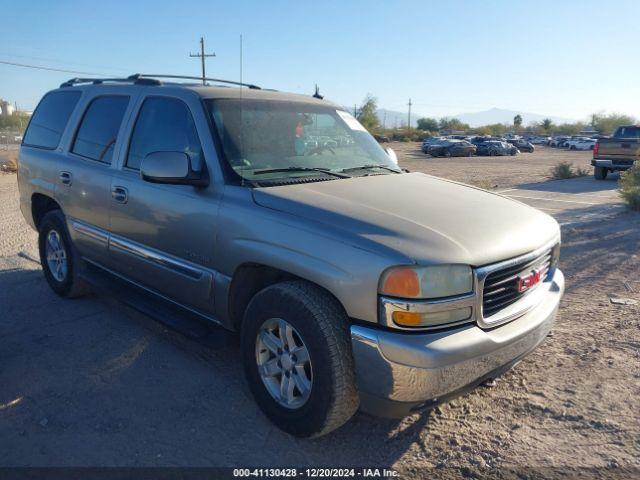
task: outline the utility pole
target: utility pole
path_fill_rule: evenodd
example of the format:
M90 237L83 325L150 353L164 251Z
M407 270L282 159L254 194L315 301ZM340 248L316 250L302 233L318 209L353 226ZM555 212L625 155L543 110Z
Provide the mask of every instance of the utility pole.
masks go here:
M202 84L205 85L206 83L205 62L205 58L210 57L215 57L216 55L215 53L207 54L205 53L204 40L201 36L200 43L200 54L189 54L190 57L198 57L201 59L202 79Z
M357 117L357 104L354 104L354 113L353 115L356 119Z
M409 130L411 129L411 110L412 102L410 97L408 104L408 121L407 125Z
M386 129L386 120L387 112L385 109L383 119L383 129Z

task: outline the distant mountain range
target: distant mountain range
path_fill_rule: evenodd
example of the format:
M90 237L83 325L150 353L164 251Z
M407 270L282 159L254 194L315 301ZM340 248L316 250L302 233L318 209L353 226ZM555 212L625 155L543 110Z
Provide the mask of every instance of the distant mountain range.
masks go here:
M446 116L450 118L456 118L468 124L472 127L476 127L490 124L501 123L512 124L515 116L519 114L523 117L523 125L528 125L535 122L540 122L549 117L556 124L577 122L575 119L511 110L495 108L491 109L479 112L463 113L456 115ZM390 128L405 126L408 118L407 113L380 108L377 112L380 123ZM417 126L417 119L427 116L416 112L412 112L411 121L413 127Z
M536 122L540 122L547 118L551 119L555 124L568 123L575 123L575 119L566 118L547 115L542 115L533 113L495 108L484 111L469 113L464 113L452 116L468 124L472 127L476 127L489 124L502 123L513 124L513 119L517 114L521 115L525 126Z

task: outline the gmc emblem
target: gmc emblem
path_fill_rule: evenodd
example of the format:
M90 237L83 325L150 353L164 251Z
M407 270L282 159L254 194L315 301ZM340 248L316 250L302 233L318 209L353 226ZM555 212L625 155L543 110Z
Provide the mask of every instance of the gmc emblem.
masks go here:
M541 281L541 270L532 270L528 275L524 276L520 276L518 279L518 292L522 293L530 289Z

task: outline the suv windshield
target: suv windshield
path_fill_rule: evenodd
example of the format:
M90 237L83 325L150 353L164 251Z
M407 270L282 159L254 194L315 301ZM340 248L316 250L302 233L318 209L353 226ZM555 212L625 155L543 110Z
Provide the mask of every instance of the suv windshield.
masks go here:
M297 177L340 178L344 176L375 174L390 174L401 171L367 131L347 112L326 106L300 102L224 99L206 101L223 149L226 160L234 171L242 178L253 181L265 181ZM347 171L348 175L335 175Z

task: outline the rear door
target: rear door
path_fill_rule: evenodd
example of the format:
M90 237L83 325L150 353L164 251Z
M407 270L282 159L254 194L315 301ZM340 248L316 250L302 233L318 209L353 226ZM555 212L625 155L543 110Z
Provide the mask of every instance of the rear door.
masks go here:
M111 181L111 199L110 226L112 234L109 248L112 265L115 270L143 286L184 305L206 313L213 312L213 284L215 273L213 269L217 211L221 190L212 184L205 188L183 185L154 184L141 180L140 165L148 153L163 151L177 151L185 153L190 157L194 171L207 168L201 139L211 140L208 124L200 99L183 92L170 96L151 95L140 100L131 128L127 146L122 150L121 168L116 171Z
M82 114L68 146L68 152L60 167L58 197L66 217L70 234L80 254L89 259L101 263L108 263L108 257L110 189L114 152L118 146L123 123L131 102L130 95L102 92L98 95L86 97L82 110Z

